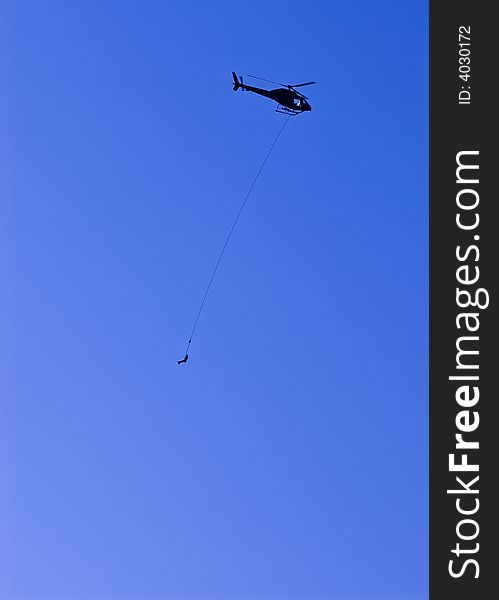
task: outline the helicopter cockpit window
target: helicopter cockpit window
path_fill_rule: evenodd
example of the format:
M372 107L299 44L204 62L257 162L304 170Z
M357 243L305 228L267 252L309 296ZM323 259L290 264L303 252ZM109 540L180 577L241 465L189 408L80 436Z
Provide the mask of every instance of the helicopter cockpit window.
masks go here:
M301 103L301 102L299 98L295 98L294 101L295 106L300 107Z

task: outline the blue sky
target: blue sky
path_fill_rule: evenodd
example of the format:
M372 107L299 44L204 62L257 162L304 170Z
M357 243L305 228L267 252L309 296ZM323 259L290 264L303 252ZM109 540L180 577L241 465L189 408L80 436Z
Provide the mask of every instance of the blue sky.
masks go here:
M417 600L427 598L427 216L427 2L206 2L112 1L36 2L4 0L1 6L1 209L0 228L1 322L1 591L5 600ZM283 120L267 99L231 91L231 70L286 82L317 80L308 90L313 112L292 119L253 191L219 270L194 338L188 364L178 367L201 297L227 232L252 179Z

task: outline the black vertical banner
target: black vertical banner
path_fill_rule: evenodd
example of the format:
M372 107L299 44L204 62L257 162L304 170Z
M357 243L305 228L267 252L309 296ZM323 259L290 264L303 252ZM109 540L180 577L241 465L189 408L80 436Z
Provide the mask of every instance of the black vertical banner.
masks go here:
M497 126L499 106L495 94L498 75L497 28L491 3L456 0L450 2L430 1L430 600L491 599L499 588L499 577L496 512L499 508L498 486L499 426L497 419L499 364L497 314L497 281L499 274L499 195L497 189L499 172Z

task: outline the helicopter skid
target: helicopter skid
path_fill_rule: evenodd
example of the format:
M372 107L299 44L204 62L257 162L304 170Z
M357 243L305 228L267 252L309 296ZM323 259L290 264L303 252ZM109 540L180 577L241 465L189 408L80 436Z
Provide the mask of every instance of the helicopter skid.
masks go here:
M279 106L275 109L275 113L276 112L293 116L300 114L301 114L302 111L294 110L289 108L282 105L277 105Z

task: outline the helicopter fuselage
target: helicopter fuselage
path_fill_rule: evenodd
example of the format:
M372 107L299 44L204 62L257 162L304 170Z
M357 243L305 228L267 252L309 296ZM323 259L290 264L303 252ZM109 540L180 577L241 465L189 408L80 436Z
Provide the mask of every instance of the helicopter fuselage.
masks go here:
M249 91L268 98L277 102L280 106L284 107L294 114L297 114L311 110L311 106L305 98L291 89L279 88L268 90L240 83L239 86L242 90Z

